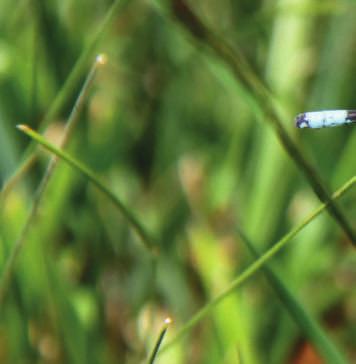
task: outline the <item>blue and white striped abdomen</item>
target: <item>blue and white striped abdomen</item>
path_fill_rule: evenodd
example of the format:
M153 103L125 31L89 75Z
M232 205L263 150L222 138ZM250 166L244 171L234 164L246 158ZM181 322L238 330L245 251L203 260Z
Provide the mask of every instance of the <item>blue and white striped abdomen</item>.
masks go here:
M356 110L326 110L324 111L307 112L299 114L296 118L296 126L299 128L315 128L332 127L346 124L356 122Z

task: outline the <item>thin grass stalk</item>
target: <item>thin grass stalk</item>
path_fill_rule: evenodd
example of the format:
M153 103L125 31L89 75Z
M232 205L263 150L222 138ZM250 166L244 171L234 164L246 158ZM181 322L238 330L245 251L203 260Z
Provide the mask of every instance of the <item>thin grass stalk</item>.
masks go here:
M233 48L224 40L218 36L203 23L184 0L172 0L172 12L174 17L194 38L210 47L217 55L231 70L237 81L242 84L245 88L256 101L265 116L265 120L271 124L276 133L279 140L290 157L304 174L315 193L321 202L327 203L327 207L330 214L341 227L354 246L356 246L356 237L355 232L338 206L333 202L327 189L316 171L308 161L289 135L285 129L276 109L273 95L266 84L259 78L238 48ZM163 10L167 14L162 6L158 6L158 9Z
M39 206L50 179L59 160L57 156L53 156L49 162L47 168L35 194L29 214L21 231L18 238L15 243L6 262L3 274L0 281L0 308L4 301L7 289L15 266L16 260L25 243L28 232L37 214ZM79 95L69 117L65 127L60 145L65 146L73 131L73 130L79 119L80 114L85 102L96 74L98 66L103 63L103 57L98 55L86 79Z
M18 129L20 130L54 154L63 160L76 170L82 174L102 192L106 195L109 199L119 210L124 217L140 237L145 247L155 256L157 255L158 244L154 240L146 230L139 220L134 215L122 202L95 174L94 172L62 150L59 149L49 142L44 138L26 125L17 125Z
M63 107L71 96L81 78L85 72L89 59L93 57L96 47L104 33L110 26L118 13L130 0L115 0L108 10L106 15L91 38L79 57L67 79L62 87L42 120L40 124L40 130L43 132ZM35 144L31 142L23 154L23 161L14 173L4 184L1 192L2 198L5 198L9 192L21 177L32 165L35 161L37 157L35 153Z
M281 302L303 334L306 336L315 347L320 355L324 358L326 364L347 364L347 360L334 344L328 337L317 321L310 315L308 313L288 288L273 271L268 265L264 265L261 269L266 278ZM254 259L258 259L259 255L253 243L239 227L235 227L235 231L248 248Z
M38 65L39 65L37 61L39 53L39 46L38 33L35 26L32 30L33 32L32 36L33 38L32 43L31 66L30 92L29 104L28 109L29 114L31 117L31 122L34 122L35 110L37 109L38 97L37 88L38 90L38 78L39 72Z
M163 341L165 335L168 329L169 324L171 323L171 319L170 318L166 318L164 324L163 328L162 328L159 336L154 347L150 356L148 360L148 364L153 364L156 358L160 347Z
M242 284L260 269L284 247L294 237L312 221L324 211L330 202L326 202L322 204L301 222L300 224L285 235L266 252L257 259L234 280L230 284L225 290L213 299L196 313L188 322L184 324L173 339L161 349L160 353L177 343L188 331L213 310L215 306ZM356 183L356 175L349 180L331 196L333 200L339 199L344 194Z

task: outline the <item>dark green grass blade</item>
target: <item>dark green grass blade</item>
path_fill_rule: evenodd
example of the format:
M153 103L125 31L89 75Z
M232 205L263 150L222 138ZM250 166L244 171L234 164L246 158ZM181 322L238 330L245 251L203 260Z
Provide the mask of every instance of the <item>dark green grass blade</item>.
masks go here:
M272 270L266 265L261 269L283 305L304 334L315 346L320 354L328 364L347 364L347 361L333 343L327 336L316 320L310 315L305 310L292 293ZM237 233L246 245L255 259L258 259L259 255L251 241L247 237L239 228L236 228Z
M57 165L58 160L55 156L49 162L46 170L35 194L31 208L28 216L15 243L14 243L10 254L7 260L0 282L0 306L2 305L14 269L17 258L23 248L29 231L37 214L40 205L49 182ZM94 62L92 68L88 74L76 101L74 105L65 127L60 145L65 146L72 134L73 130L77 123L83 107L87 98L97 71L97 68L105 62L104 57L99 55Z
M224 291L213 299L196 313L188 322L184 324L175 337L166 345L162 348L161 352L165 350L176 343L200 321L212 311L216 305L233 292L237 288L241 286L248 279L260 269L284 247L284 246L313 220L323 212L327 207L328 203L323 203L299 224L276 243L265 253L261 255L258 259L247 268L234 280L230 284ZM333 194L333 199L338 199L356 183L356 176L354 176Z
M344 231L350 240L352 244L356 246L356 234L344 215L336 204L332 201L328 192L317 172L305 157L286 131L275 107L273 96L266 84L257 76L248 62L237 48L233 48L223 39L219 37L201 21L184 0L173 0L171 3L171 13L179 22L194 38L210 47L217 55L231 70L237 81L242 84L259 106L265 116L265 120L271 124L281 143L289 155L299 168L304 174L315 193L321 201L327 203L329 213L336 221Z
M59 112L71 96L81 78L85 73L87 68L88 62L94 55L97 46L101 38L118 13L130 0L116 0L108 10L105 17L81 54L74 66L66 81L48 110L41 123L40 131L43 131ZM4 185L1 192L4 198L12 187L21 177L32 164L35 160L36 156L34 153L35 144L31 142L24 153L24 157L22 163Z
M66 162L76 170L82 174L109 198L112 203L120 210L122 214L141 238L146 248L152 253L156 254L157 245L146 231L146 230L140 222L134 215L129 208L127 208L115 194L103 183L100 180L95 174L95 173L72 157L67 153L57 148L44 139L41 135L24 125L19 125L18 128L34 140L54 154Z
M164 327L163 327L157 340L147 363L152 364L154 363L158 353L160 347L163 341L165 335L168 329L168 325L172 322L171 321L168 317L165 321Z

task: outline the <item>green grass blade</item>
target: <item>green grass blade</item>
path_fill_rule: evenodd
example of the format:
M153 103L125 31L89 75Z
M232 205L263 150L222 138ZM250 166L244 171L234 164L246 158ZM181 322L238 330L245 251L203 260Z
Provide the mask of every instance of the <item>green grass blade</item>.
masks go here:
M234 290L243 284L243 283L260 269L285 246L294 237L314 219L324 211L327 207L329 203L323 203L307 217L296 227L288 233L270 248L267 252L262 255L239 275L224 291L212 300L195 314L186 324L184 324L175 337L166 345L162 348L161 352L178 342L189 330L214 309L214 307L226 297ZM348 181L332 195L333 200L338 199L356 183L356 175Z
M17 240L16 240L6 264L0 283L0 307L4 300L5 296L17 258L24 245L28 232L33 223L34 219L35 218L42 199L52 175L57 165L58 160L55 156L50 161L43 177L36 192L29 214ZM64 132L60 143L63 147L66 145L72 133L74 128L77 123L92 84L95 77L98 66L104 63L104 56L98 56L94 62L92 67L85 81L70 115L64 129Z
M262 270L268 281L283 305L304 334L315 346L320 354L328 364L348 364L342 353L337 349L333 343L327 336L319 324L303 307L288 288L279 278L268 265L264 265ZM256 260L259 256L254 245L246 235L239 227L236 230L238 234L248 248Z
M170 318L166 318L168 319L165 319L164 325L162 329L154 347L148 361L149 364L153 364L156 358L160 347L163 341L165 335L168 329L168 325L171 323L171 319Z
M50 143L44 138L26 125L18 125L18 129L22 131L51 152L66 162L76 170L82 174L110 199L113 204L120 210L122 214L141 238L146 248L152 253L156 252L157 245L146 231L146 230L140 222L134 215L121 201L95 174L94 172L65 152L59 149Z
M281 119L276 109L275 99L268 87L257 75L237 47L233 48L223 39L219 37L201 21L186 2L182 0L172 0L172 12L174 16L185 29L197 40L209 46L226 65L231 70L237 81L243 85L257 103L265 116L265 120L271 124L279 140L289 155L299 168L304 174L315 193L322 202L327 202L327 208L330 214L340 226L353 244L356 246L356 236L350 224L339 208L332 200L327 190L317 172L304 156L287 132L284 127ZM164 14L167 10L163 7ZM162 7L157 6L158 9L162 9Z
M63 86L60 90L55 99L49 108L41 123L40 131L43 131L59 112L71 96L81 78L85 73L87 68L88 60L93 57L97 46L102 36L111 24L118 13L130 0L115 0L108 10L106 15L96 31L92 36L87 45L76 62L72 70ZM21 164L10 178L4 184L2 190L2 194L5 198L9 191L12 187L31 166L37 157L33 154L35 145L31 143L24 152L24 157Z

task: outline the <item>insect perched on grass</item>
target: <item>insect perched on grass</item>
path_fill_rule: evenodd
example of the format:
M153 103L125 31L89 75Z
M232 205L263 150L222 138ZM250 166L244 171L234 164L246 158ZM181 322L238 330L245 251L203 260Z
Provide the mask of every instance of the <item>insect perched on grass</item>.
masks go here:
M333 127L356 122L356 110L325 110L323 111L308 112L302 113L297 115L295 121L296 127L301 128L314 128Z

